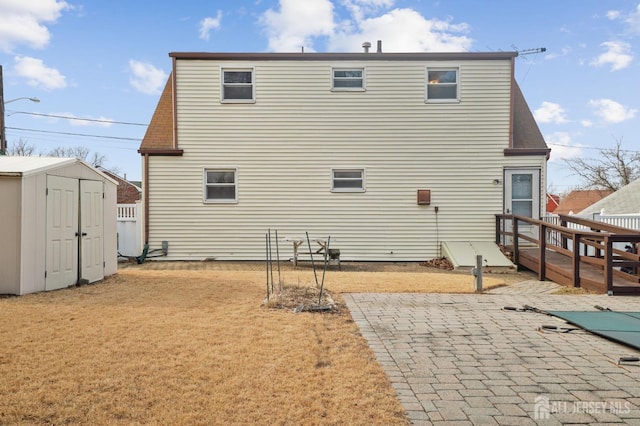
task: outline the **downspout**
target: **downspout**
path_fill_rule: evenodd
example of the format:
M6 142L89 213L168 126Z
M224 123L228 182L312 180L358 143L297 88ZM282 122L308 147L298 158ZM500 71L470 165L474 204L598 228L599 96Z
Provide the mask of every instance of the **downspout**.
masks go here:
M178 149L178 142L177 119L177 113L176 115L177 107L177 96L176 92L177 80L177 71L176 69L177 65L177 61L174 56L172 59L172 67L173 71L171 76L172 82L172 110L173 118L172 116L173 124L173 144L172 142L173 149Z
M144 233L143 237L144 245L148 245L149 235L149 154L145 153L143 156L143 177L144 213Z
M510 95L509 120L509 148L513 148L514 146L513 129L514 131L514 101L515 95L514 97L515 83L515 56L511 60Z

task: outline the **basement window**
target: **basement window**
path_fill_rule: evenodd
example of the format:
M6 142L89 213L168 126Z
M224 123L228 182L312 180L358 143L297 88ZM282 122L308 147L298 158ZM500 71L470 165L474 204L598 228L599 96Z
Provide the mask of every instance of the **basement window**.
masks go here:
M204 203L237 203L237 169L205 169L204 174Z
M228 69L224 68L222 72L221 80L222 84L221 91L221 102L226 103L251 103L255 102L254 78L254 71L252 68L244 69Z
M333 68L332 73L332 90L337 91L365 91L364 76L364 68Z
M459 101L458 84L458 75L459 73L457 68L446 68L448 69L438 68L435 69L431 68L427 70L427 75L426 102L446 102Z
M332 192L365 192L365 179L364 169L332 169Z

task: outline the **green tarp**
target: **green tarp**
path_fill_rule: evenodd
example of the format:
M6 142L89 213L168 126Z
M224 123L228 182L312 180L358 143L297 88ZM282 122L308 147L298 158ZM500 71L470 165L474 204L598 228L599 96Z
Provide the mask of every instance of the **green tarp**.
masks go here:
M617 342L640 350L640 312L591 311L547 311L545 313L561 318L574 325L601 336Z

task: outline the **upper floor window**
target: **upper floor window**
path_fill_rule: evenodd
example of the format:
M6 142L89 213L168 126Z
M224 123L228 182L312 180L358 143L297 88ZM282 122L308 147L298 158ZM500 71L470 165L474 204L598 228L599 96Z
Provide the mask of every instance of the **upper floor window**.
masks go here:
M221 98L222 102L255 102L254 91L254 69L222 69L222 91Z
M332 71L333 90L344 90L361 91L365 89L364 80L364 68L334 68Z
M458 69L452 68L447 69L427 69L427 101L458 101Z
M221 203L232 203L237 202L237 169L205 169L204 174L205 185L204 186L204 202Z
M365 192L364 169L332 169L332 192Z

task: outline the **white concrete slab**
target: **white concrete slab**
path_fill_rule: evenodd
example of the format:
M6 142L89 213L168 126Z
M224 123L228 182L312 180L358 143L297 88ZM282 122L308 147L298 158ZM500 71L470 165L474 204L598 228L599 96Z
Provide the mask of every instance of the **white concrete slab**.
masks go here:
M456 269L460 267L475 267L476 259L477 254L483 256L483 264L487 267L500 267L515 268L515 265L506 257L502 253L497 245L491 242L442 242L442 255L447 258Z

